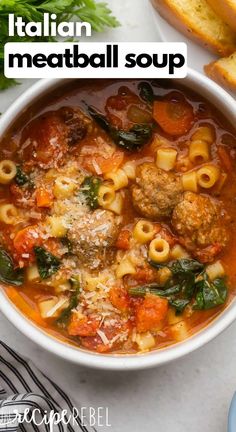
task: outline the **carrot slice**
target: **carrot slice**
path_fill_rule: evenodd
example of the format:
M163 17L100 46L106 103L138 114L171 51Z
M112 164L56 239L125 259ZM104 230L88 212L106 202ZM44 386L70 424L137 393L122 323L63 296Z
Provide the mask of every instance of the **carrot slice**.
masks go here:
M17 289L13 287L7 287L6 290L8 296L13 303L29 318L37 324L41 326L46 326L46 324L42 318L41 318L40 314L37 310L32 308L25 300Z
M194 118L193 109L191 105L185 100L163 100L161 101L155 101L153 107L153 117L163 130L165 132L173 136L178 136L186 134L190 129L192 125Z
M53 194L49 191L42 187L41 187L36 190L36 202L38 207L51 207L53 203Z

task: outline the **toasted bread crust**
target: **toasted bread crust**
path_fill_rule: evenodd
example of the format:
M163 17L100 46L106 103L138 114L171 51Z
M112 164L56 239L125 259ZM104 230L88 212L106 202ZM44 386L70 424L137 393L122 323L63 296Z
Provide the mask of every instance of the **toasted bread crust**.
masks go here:
M236 33L236 5L235 1L231 0L207 0L208 3L212 8Z
M218 36L215 31L215 37L206 32L206 21L210 27L212 24L207 18L207 13L203 10L207 11L210 8L206 0L201 0L206 2L206 7L202 8L203 11L206 15L202 20L202 26L199 26L194 17L195 11L187 16L182 13L175 0L152 0L153 5L164 19L181 32L185 34L189 38L195 41L214 53L218 54L222 57L227 56L236 51L236 35L231 30L228 25L223 22L214 12L211 8L210 11L213 14L221 29L224 29L225 37L222 38L222 35ZM213 35L214 31L212 31Z
M212 62L204 67L205 72L207 76L216 82L223 87L227 89L232 91L236 91L236 75L235 71L230 69L230 67L226 67L222 62L221 60L217 60L219 61Z

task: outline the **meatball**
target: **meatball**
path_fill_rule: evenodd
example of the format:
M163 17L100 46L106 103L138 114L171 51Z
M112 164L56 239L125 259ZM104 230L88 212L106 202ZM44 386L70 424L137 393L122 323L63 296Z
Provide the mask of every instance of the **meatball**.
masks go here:
M78 220L74 220L69 231L68 236L69 239L72 243L73 251L77 256L80 262L90 268L95 269L99 267L103 267L107 262L111 262L114 255L113 247L116 241L118 234L118 226L115 215L111 212L107 210L102 210L98 209L92 213L87 213Z
M226 245L229 236L224 223L228 221L228 217L220 202L210 196L197 194L190 192L184 192L180 201L176 206L173 212L172 221L173 226L177 233L183 237L187 246L205 247L216 244L220 246L220 249Z
M173 173L165 171L156 167L156 165L152 163L143 163L137 167L136 174L136 182L132 188L132 194L133 204L138 213L147 218L156 219L170 217L174 208L180 199L182 191L182 186L180 178Z

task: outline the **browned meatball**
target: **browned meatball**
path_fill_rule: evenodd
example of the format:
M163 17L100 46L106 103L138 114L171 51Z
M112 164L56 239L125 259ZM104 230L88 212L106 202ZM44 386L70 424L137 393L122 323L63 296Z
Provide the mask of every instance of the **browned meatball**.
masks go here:
M172 221L173 226L179 235L183 236L186 240L186 244L204 247L215 244L217 244L224 248L228 240L228 233L225 224L228 218L220 202L209 196L205 195L197 194L190 192L185 192L182 196L181 201L178 203L173 212Z
M174 208L179 201L182 191L182 186L180 178L173 173L165 171L156 167L156 165L152 163L143 163L137 167L136 174L136 184L133 185L132 190L132 194L133 204L138 213L145 217L147 217L155 220L161 218L170 217Z
M118 226L115 215L111 212L107 210L100 210L98 209L92 213L88 213L73 222L68 234L68 238L72 243L73 247L73 251L84 265L94 269L105 265L107 261L111 262L113 256L113 252L112 248L116 241L118 233Z

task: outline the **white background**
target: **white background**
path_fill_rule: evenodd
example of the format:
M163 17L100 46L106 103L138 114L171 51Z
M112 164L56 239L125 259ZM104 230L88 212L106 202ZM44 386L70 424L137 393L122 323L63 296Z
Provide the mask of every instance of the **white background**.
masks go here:
M46 373L52 377L79 402L83 405L109 406L111 428L103 428L98 431L127 432L186 432L222 432L226 430L228 406L236 388L236 323L216 339L203 348L192 354L171 364L156 369L124 373L95 371L71 365L47 353L21 335L5 318L0 316L0 338L19 351L29 357ZM93 38L94 41L155 41L159 40L158 34L154 26L148 0L108 0L114 12L124 24L121 28ZM23 85L0 94L0 111L3 112L19 94L33 82L26 81Z

